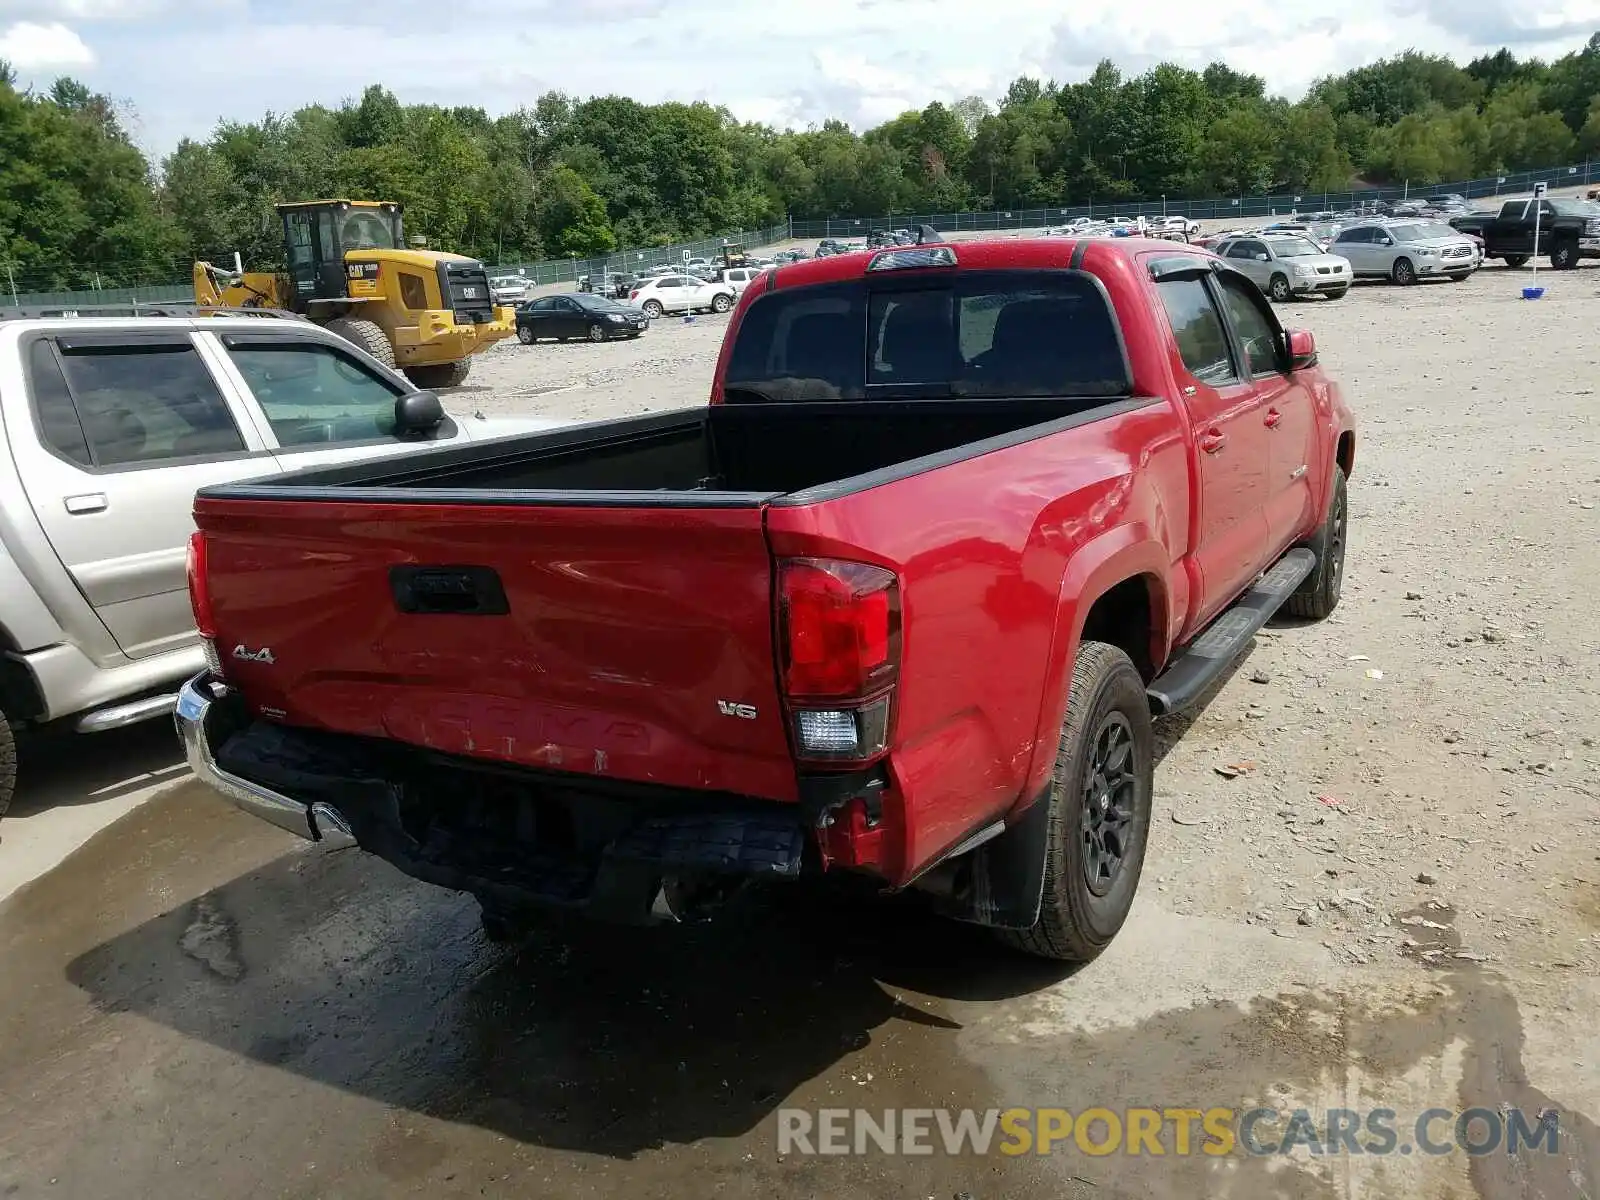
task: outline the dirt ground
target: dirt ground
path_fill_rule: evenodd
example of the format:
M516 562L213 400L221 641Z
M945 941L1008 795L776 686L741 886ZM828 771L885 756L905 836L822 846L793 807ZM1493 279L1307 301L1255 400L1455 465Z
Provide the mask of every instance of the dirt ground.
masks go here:
M1142 893L1127 927L1103 958L1075 972L1002 954L979 932L935 922L913 908L787 896L760 920L686 934L553 926L518 953L485 944L470 900L413 883L356 852L310 848L230 810L190 782L165 788L0 906L0 1197L919 1197L1029 1200L1033 1197L1584 1198L1600 1195L1600 886L1600 620L1593 600L1600 514L1595 337L1600 269L1541 276L1543 301L1519 299L1528 272L1489 267L1462 285L1360 286L1343 300L1285 305L1283 320L1310 328L1360 421L1345 598L1325 624L1275 623L1193 719L1162 722L1156 817ZM1559 1122L1559 1153L1094 1156L1069 1143L1049 1157L778 1156L778 1108L1236 1107L1395 1109L1403 1135L1426 1108L1512 1110ZM662 321L634 343L496 348L447 402L456 409L588 418L703 402L725 318ZM0 869L41 809L104 795L119 803L171 766L164 730L144 730L106 759L54 761L19 800L24 825L0 830Z

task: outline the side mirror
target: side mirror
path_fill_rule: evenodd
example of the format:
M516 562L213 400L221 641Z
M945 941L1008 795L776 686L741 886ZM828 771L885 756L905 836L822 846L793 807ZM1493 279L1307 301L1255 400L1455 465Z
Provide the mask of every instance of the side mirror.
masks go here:
M433 432L444 421L444 411L440 400L433 391L424 389L407 393L396 398L394 411L396 435L400 437L417 437Z
M1308 329L1294 329L1288 331L1288 340L1291 370L1301 369L1316 365L1318 356L1314 334Z
M1265 253L1259 253L1255 255L1256 260L1262 262L1267 262L1271 261L1269 255Z

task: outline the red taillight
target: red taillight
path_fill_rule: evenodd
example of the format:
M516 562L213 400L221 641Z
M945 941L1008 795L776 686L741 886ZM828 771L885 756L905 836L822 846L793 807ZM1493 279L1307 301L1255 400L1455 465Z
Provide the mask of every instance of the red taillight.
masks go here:
M207 579L207 549L205 535L197 530L192 534L188 545L186 569L188 587L196 627L201 637L212 640L216 637L216 629Z
M838 765L872 761L886 750L900 654L900 601L898 579L892 571L866 564L824 559L790 559L779 563L778 590L783 689L797 758Z
M899 606L897 577L888 570L867 564L815 559L795 559L781 562L779 583L784 657L784 692L792 699L861 699L893 682L899 650Z
M630 302L637 299L637 296L640 294L638 290L632 290L629 294L629 298Z

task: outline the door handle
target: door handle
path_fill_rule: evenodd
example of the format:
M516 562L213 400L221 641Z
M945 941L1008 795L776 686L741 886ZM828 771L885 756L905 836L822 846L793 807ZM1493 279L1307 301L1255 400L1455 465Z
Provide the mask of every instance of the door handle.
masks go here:
M1226 441L1226 436L1213 428L1199 438L1199 446L1206 454L1216 454L1222 450Z
M1269 428L1275 428L1282 422L1282 415L1280 411L1275 408L1267 410L1264 420L1264 424Z
M64 505L68 513L75 515L96 513L105 511L108 507L108 500L106 495L102 493L91 493L64 497Z

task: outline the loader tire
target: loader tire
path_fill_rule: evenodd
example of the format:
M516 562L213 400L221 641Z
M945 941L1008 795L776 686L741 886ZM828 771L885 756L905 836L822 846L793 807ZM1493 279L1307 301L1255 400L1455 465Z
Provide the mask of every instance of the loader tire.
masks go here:
M465 359L454 363L420 365L405 368L405 373L418 388L433 389L450 388L458 386L464 382L470 371L471 361Z
M330 321L325 327L364 351L379 362L392 369L397 365L392 344L381 326L370 320L344 317Z
M1029 954L1064 961L1088 962L1106 948L1124 923L1133 902L1143 864L1150 827L1155 756L1151 714L1143 680L1125 651L1105 643L1085 640L1078 648L1049 793L1042 802L1049 806L1044 883L1038 918L1030 929L998 931L1002 942Z

